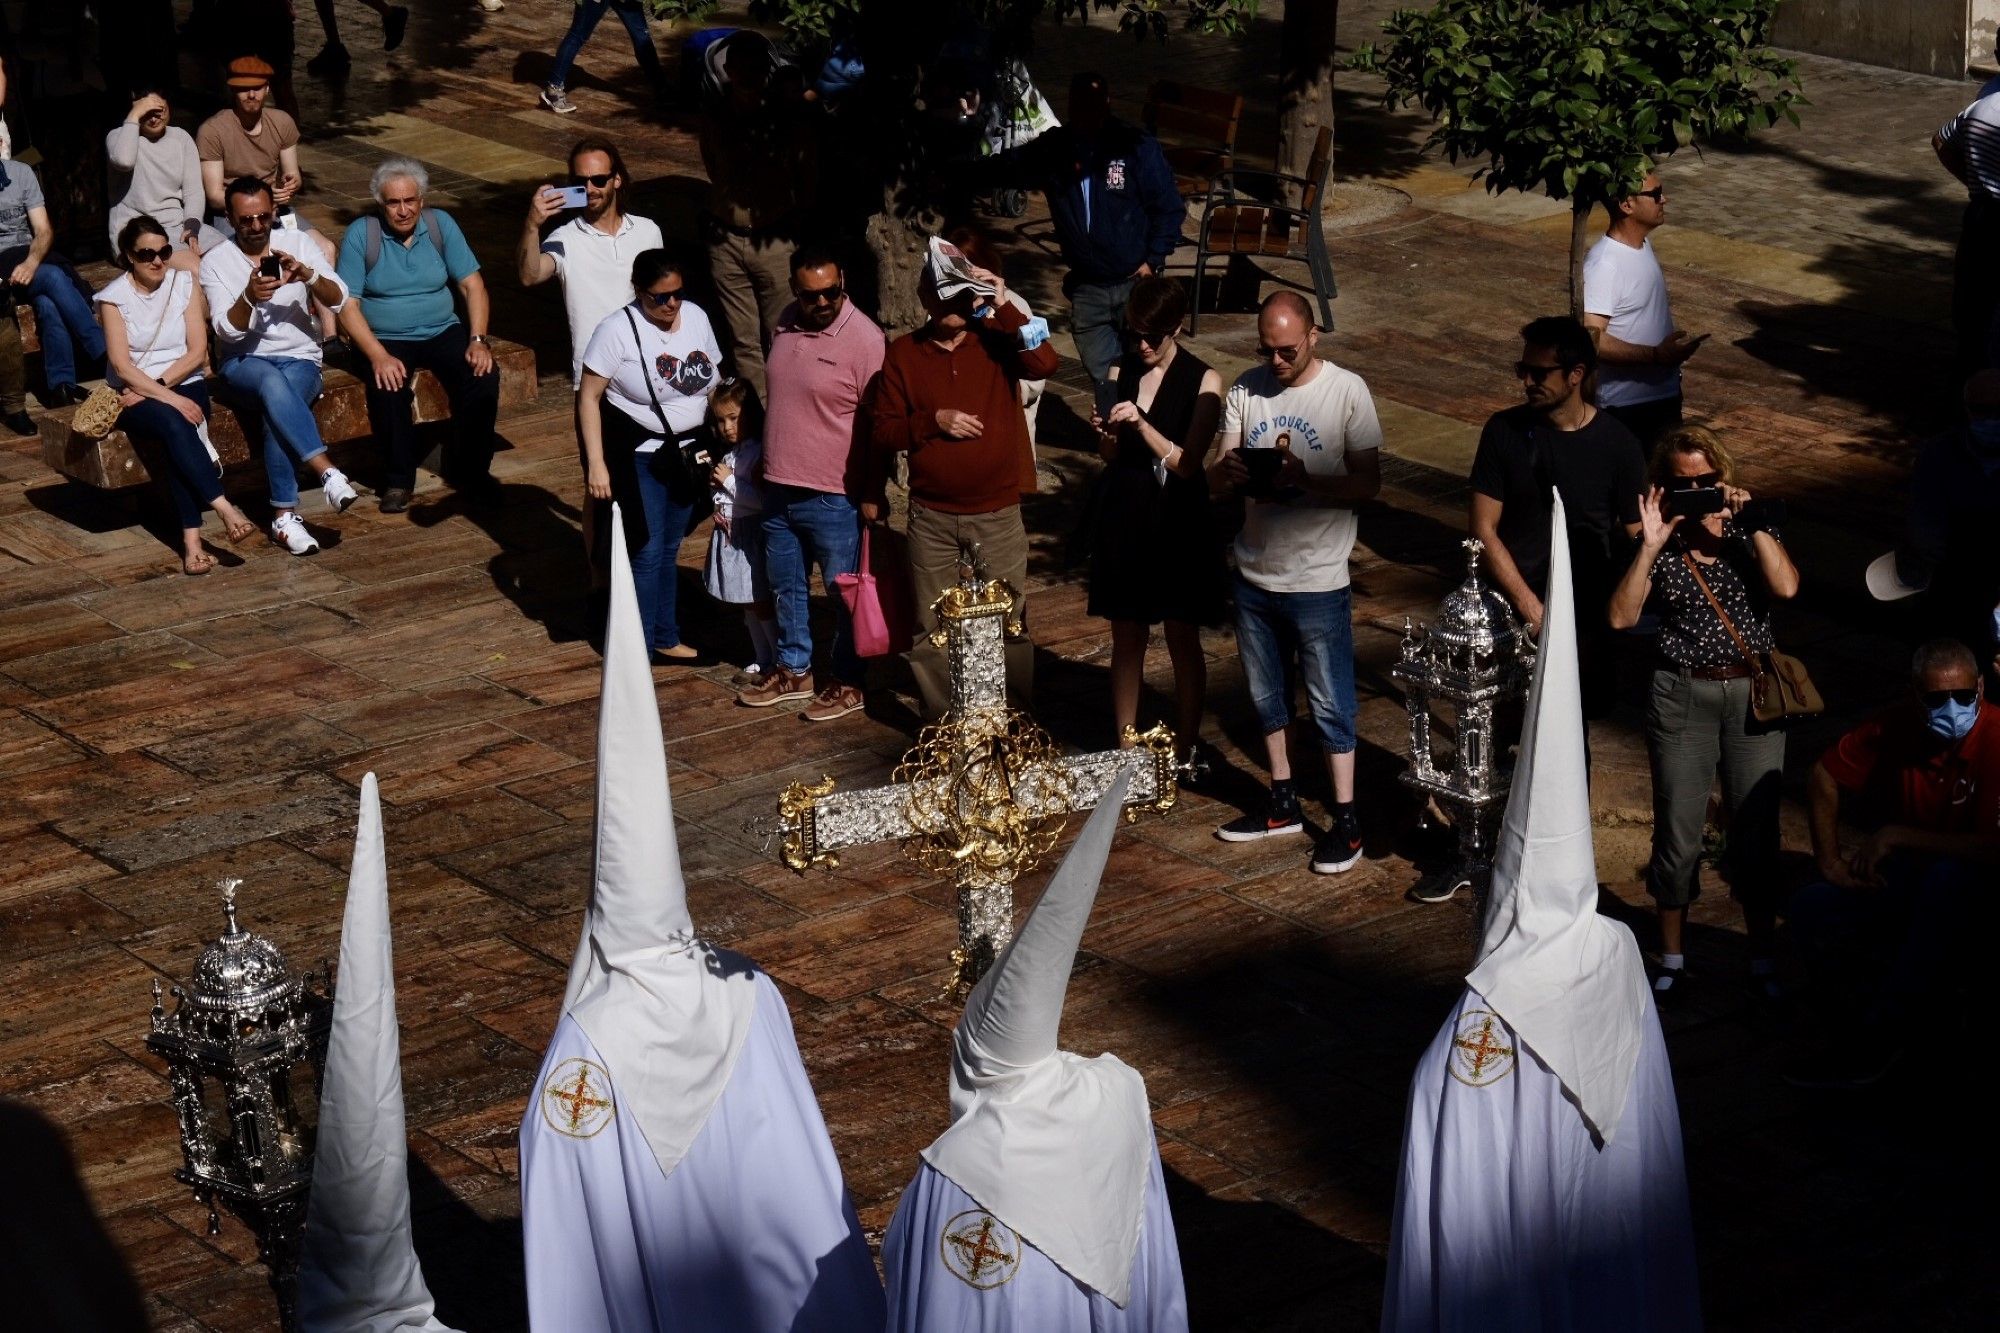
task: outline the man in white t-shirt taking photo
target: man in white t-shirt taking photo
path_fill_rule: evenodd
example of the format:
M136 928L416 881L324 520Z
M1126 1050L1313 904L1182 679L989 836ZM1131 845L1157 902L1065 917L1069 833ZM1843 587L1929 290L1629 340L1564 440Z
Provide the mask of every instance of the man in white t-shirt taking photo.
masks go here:
M531 288L555 277L560 280L572 353L572 391L580 387L585 349L602 319L635 299L630 276L638 254L663 247L662 232L653 220L622 212L621 198L629 177L617 147L606 139L586 137L573 144L568 155L567 190L583 189L585 202L579 210L565 200L565 187L539 186L531 197L517 249L517 267L522 284ZM595 540L610 506L585 499L582 507L582 536L591 561L591 586L600 593L608 587L608 565ZM564 211L572 216L543 237L541 228Z
M1235 542L1238 647L1265 743L1273 782L1268 806L1223 825L1216 835L1226 841L1247 841L1304 830L1287 747L1295 677L1305 684L1313 727L1325 756L1333 790L1330 827L1315 846L1310 867L1317 873L1340 873L1360 861L1363 843L1354 806L1356 705L1348 561L1356 537L1358 507L1379 493L1381 430L1371 395L1361 377L1316 357L1318 333L1304 298L1283 290L1264 301L1258 320L1258 365L1240 376L1225 399L1217 460L1208 472L1211 492L1245 494L1245 523Z
M1590 250L1583 265L1584 321L1598 348L1598 406L1627 428L1647 450L1661 433L1682 423L1681 365L1694 355L1709 335L1692 336L1674 326L1663 273L1648 237L1666 220L1666 194L1657 173L1648 173L1640 191L1607 204L1611 219L1605 235Z

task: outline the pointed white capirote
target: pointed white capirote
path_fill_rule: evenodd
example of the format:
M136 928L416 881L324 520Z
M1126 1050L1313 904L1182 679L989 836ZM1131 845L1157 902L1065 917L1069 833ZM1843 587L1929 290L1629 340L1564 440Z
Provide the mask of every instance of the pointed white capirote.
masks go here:
M664 1173L672 1174L720 1097L748 1032L757 999L748 963L733 967L696 937L689 912L674 823L662 730L647 646L644 642L621 513L612 506L611 583L601 690L594 873L581 938L569 974L563 1011L577 1020L606 1064L623 1109L636 1118Z
M1619 1125L1641 1048L1648 997L1642 959L1627 927L1597 912L1598 885L1592 836L1577 649L1577 619L1564 505L1554 494L1545 623L1513 783L1498 840L1479 961L1465 979L1559 1080L1600 1142L1608 1142Z
M1123 1307L1129 1299L1154 1142L1142 1076L1108 1053L1089 1060L1058 1049L1058 1032L1070 971L1096 896L1130 780L1123 772L1103 796L1015 939L972 992L954 1036L951 1099L954 1122L921 1156L931 1165L1075 1279Z
M297 1318L304 1333L451 1333L439 1320L412 1243L405 1118L392 957L385 844L377 781L372 771L362 782L360 812L344 914L333 1016L319 1109L315 1161L298 1277Z

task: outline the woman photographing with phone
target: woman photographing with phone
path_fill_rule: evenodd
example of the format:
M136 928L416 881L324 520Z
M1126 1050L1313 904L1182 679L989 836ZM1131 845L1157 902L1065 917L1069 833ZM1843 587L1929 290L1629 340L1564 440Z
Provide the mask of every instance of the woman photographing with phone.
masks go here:
M707 399L717 384L720 353L706 313L684 298L684 272L661 248L638 254L630 272L636 299L603 318L585 348L577 408L588 496L597 502L616 498L622 507L641 622L656 662L689 663L700 656L680 639L677 617L677 554L707 493L712 462L706 425Z
M1775 869L1785 734L1752 717L1752 655L1772 651L1770 603L1796 596L1800 575L1770 523L1772 509L1735 484L1734 461L1712 430L1686 425L1666 433L1653 452L1650 489L1640 498L1641 528L1638 553L1610 598L1609 619L1614 629L1631 629L1647 611L1659 619L1658 658L1650 686L1646 730L1653 788L1654 838L1647 883L1658 907L1662 957L1654 993L1664 1003L1685 984L1683 941L1688 906L1699 896L1704 824L1718 762L1729 816L1727 860L1732 893L1742 907L1750 944L1752 983L1770 993L1775 984Z

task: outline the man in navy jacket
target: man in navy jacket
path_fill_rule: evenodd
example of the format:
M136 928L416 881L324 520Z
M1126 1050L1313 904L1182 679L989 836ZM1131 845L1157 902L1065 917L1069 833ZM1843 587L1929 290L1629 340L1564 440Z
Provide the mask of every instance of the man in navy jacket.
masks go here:
M1056 233L1069 272L1064 285L1072 304L1072 332L1080 359L1098 386L1109 382L1109 372L1124 350L1124 307L1134 280L1160 272L1179 241L1186 211L1171 171L1154 136L1110 116L1108 85L1097 73L1081 73L1072 81L1067 123L1036 141L1046 165L1045 191Z

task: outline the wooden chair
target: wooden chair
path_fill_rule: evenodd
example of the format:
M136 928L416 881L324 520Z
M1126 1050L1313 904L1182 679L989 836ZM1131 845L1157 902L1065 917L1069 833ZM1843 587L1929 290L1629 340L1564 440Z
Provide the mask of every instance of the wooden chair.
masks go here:
M1216 188L1216 178L1234 167L1234 151L1243 108L1242 95L1168 81L1160 81L1151 87L1144 113L1145 126L1158 140L1184 199L1210 194Z
M1275 171L1228 170L1218 174L1216 188L1204 202L1196 248L1194 284L1189 331L1197 328L1206 265L1211 258L1282 259L1306 263L1320 310L1320 327L1333 328L1330 298L1338 292L1321 219L1332 162L1332 128L1320 128L1305 178ZM1285 202L1288 189L1297 190L1297 207Z

